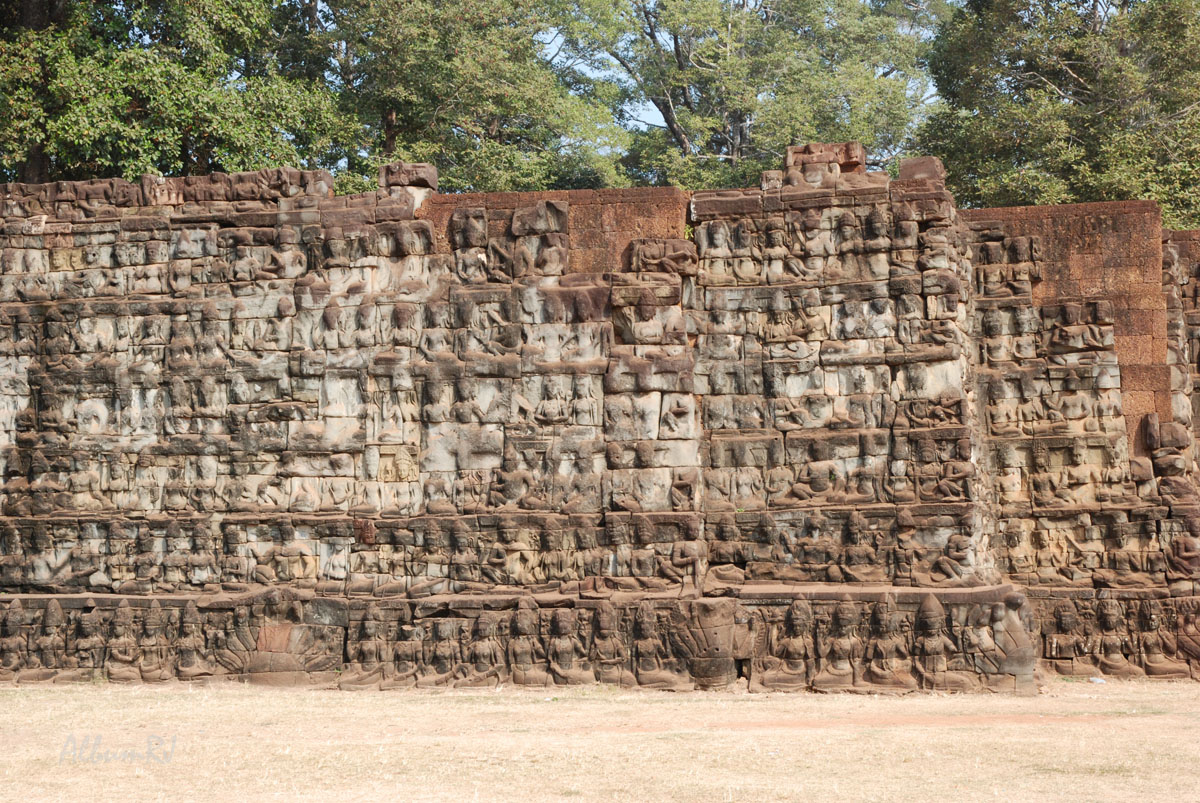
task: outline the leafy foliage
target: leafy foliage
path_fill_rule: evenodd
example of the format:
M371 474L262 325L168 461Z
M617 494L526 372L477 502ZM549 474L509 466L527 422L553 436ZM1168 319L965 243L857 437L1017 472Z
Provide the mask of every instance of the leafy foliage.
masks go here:
M909 0L85 0L0 0L0 79L0 178L35 180L250 169L283 163L334 168L340 191L369 187L377 164L398 159L432 161L449 190L514 190L672 182L691 187L753 183L761 169L777 167L786 145L813 140L862 139L881 162L896 155L919 115L926 87L921 60L936 13ZM646 109L657 109L649 125L638 119Z
M338 111L332 91L317 82L281 76L271 51L271 4L266 0L131 0L119 3L86 0L69 4L59 18L44 27L10 26L0 32L0 176L35 180L120 176L132 178L144 172L184 175L219 170L242 170L288 163L303 166L326 165L331 144L349 129Z
M810 141L861 140L881 163L899 152L924 101L927 82L921 65L929 16L848 0L574 0L561 30L568 46L598 74L611 75L626 97L619 111L626 123L636 122L639 113L652 109L662 121L636 127L626 166L639 181L678 184L687 187L743 185L756 182L759 171L779 167L785 147Z
M397 159L434 161L448 190L509 190L672 182L692 188L754 184L760 170L778 167L786 146L810 141L862 140L877 167L908 151L941 155L960 201L983 205L1152 197L1160 200L1171 225L1200 225L1200 0L965 0L953 7L950 0L77 0L0 0L0 179L43 179L249 169L283 163L335 169L342 191L372 186L377 164Z
M947 164L949 179L960 202L987 206L1152 198L1162 203L1167 226L1200 226L1200 99L1200 3L1195 0L1136 0L1111 4L1097 0L971 0L939 31L929 65L942 103L928 118L917 137L916 150L941 155Z
M350 158L350 168L366 172L376 162L399 158L436 163L442 187L455 190L526 190L550 186L567 187L609 186L622 182L613 154L624 145L624 132L616 126L604 98L604 88L564 64L554 63L545 46L553 23L552 8L533 0L343 0L327 5L324 38L334 56L327 68L347 114L356 116L362 127L362 145Z

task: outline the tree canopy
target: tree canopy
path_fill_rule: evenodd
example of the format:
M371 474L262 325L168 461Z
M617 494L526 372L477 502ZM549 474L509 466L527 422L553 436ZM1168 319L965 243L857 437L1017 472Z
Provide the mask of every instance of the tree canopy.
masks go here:
M780 166L786 146L813 141L862 141L879 164L900 152L925 100L928 82L921 62L925 46L921 25L931 20L854 0L574 0L561 29L567 47L598 74L610 76L625 95L618 112L624 122L636 122L639 110L653 110L657 118L648 126L632 126L632 144L625 163L632 177L654 183L675 183L687 187L755 184L760 171Z
M553 5L539 0L333 0L321 4L316 25L309 29L320 71L339 96L344 114L359 125L358 138L347 152L349 171L370 175L374 162L398 159L434 162L439 168L441 186L454 190L524 190L548 187L592 187L622 183L614 155L624 145L624 131L614 123L604 88L546 51L555 16Z
M32 0L21 0L2 17L11 22L0 30L0 172L27 181L117 176L134 177L144 172L182 175L214 171L251 169L271 164L320 165L334 140L345 135L346 125L339 119L335 95L318 81L295 79L282 74L272 50L272 3L267 0L84 0L46 4Z
M785 147L810 141L862 140L875 167L889 167L909 152L942 156L959 202L972 206L1149 197L1163 203L1168 224L1200 226L1200 0L653 0L0 0L0 180L41 180L242 170L284 164L333 169L342 192L372 187L376 165L397 159L434 162L446 190L519 190L671 183L690 188L754 184L761 170L779 167Z
M919 130L914 149L943 157L950 183L960 203L987 206L1149 198L1160 201L1168 226L1200 225L1200 3L1196 0L1129 0L1113 4L1090 0L970 0L947 21L935 42L929 63L941 103Z
M0 32L0 177L30 180L247 169L284 162L335 169L342 190L366 187L378 163L398 159L432 161L450 190L512 190L670 182L692 187L753 182L762 168L777 166L786 145L817 139L862 139L881 163L899 153L918 118L928 83L921 61L930 20L902 5L851 0L379 0L54 0L0 0L6 11Z

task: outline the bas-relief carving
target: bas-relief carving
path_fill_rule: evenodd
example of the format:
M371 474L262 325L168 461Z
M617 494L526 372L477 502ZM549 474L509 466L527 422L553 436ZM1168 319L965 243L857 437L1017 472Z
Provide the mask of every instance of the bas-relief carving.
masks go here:
M419 220L436 178L425 166L382 170L379 194L332 199L324 174L283 171L186 180L6 188L0 314L0 465L3 469L0 582L10 592L110 595L259 594L275 589L327 599L374 600L340 628L344 688L604 682L666 689L721 684L740 674L756 688L843 690L982 687L1024 648L998 645L1024 626L998 608L948 618L933 605L862 596L868 587L970 589L1010 579L1033 589L1162 589L1190 597L1200 568L1200 519L1185 512L1194 499L1190 383L1181 367L1171 389L1172 421L1150 416L1145 433L1126 432L1112 302L1092 299L1035 304L1044 259L1041 239L961 222L937 179L889 181L864 170L858 149L839 145L792 149L785 173L764 175L764 190L697 193L691 201L693 237L628 238L602 273L572 261L596 236L563 198L502 202L488 196ZM138 618L105 607L80 624L85 644L116 627L120 644L148 645L151 669L118 659L118 679L167 673L166 641L192 644L174 676L254 673L261 637L186 609ZM648 593L653 601L580 610L519 604L513 613L429 618L405 607L450 595L470 601L499 591L594 601ZM272 635L280 676L300 677L331 638L294 609ZM1163 249L1172 365L1192 364L1185 253ZM839 604L784 600L749 611L733 603L764 588L798 589L835 583L850 596ZM726 627L703 624L730 602L744 657L725 668L711 662ZM210 658L195 644L229 632ZM1149 457L1131 457L1134 437L1146 437ZM43 651L53 661L54 613ZM1181 644L1180 624L1157 627Z
M728 599L685 601L635 596L620 603L554 598L546 608L526 596L476 598L474 605L454 596L432 597L424 602L331 600L300 592L270 591L211 598L177 597L167 600L74 598L65 609L55 597L13 599L0 614L0 680L18 683L224 681L322 684L349 690L372 689L579 685L601 683L658 690L720 689L743 677L754 691L826 691L907 692L919 687L955 690L1028 687L1033 675L1027 640L1012 639L1011 608L1024 606L1023 598L956 604L947 609L930 594L899 604L890 594L873 603L829 600L796 600L784 612L776 605L747 609ZM1139 641L1153 652L1146 630Z

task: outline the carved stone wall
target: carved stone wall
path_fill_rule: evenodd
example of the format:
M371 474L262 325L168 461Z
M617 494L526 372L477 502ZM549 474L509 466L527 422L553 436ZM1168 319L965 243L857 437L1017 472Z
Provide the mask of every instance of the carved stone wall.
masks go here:
M657 688L723 687L743 677L752 689L1030 689L1036 652L1053 668L1129 674L1125 666L1170 677L1200 658L1192 645L1200 555L1192 417L1199 238L1163 230L1152 203L959 212L933 159L908 160L897 179L866 171L860 145L795 147L759 188L688 194L671 189L440 196L428 165L386 166L377 193L334 198L328 174L285 169L227 176L4 186L0 276L0 562L0 677L19 680L230 677L362 687L608 682Z
M85 596L21 596L8 603L0 639L0 682L140 682L231 680L271 684L322 684L345 689L583 685L597 683L670 691L726 688L745 677L752 691L856 691L897 694L917 690L1030 692L1035 649L1023 619L1024 597L1004 586L936 592L871 590L851 596L811 587L758 599L692 598L636 593L594 600L553 595L452 595L412 600L396 597L382 600L327 597L291 587L231 595Z

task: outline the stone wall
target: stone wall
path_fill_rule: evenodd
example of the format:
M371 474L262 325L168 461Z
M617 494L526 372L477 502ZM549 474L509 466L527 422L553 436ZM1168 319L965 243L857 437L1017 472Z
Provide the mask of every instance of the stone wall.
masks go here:
M20 596L9 603L1 645L0 682L89 682L238 681L278 685L317 684L347 689L584 685L596 682L655 690L723 689L743 679L752 691L863 691L897 694L915 690L1031 692L1034 648L1020 616L1025 599L1008 586L929 592L866 589L850 597L822 587L777 589L743 601L721 596L687 599L641 592L600 597L516 594L434 596L416 601L399 597L375 600L325 596L290 587L238 594L127 596Z
M859 145L797 147L757 188L691 194L672 189L440 195L428 165L386 166L377 193L334 198L328 174L283 170L229 176L4 187L0 272L0 606L0 676L14 680L232 678L367 687L608 682L657 688L723 687L741 678L753 689L1030 689L1036 651L1058 671L1084 671L1189 675L1199 553L1192 418L1194 281L1200 250L1195 234L1163 232L1152 203L958 212L935 159L905 162L897 179L866 171Z

